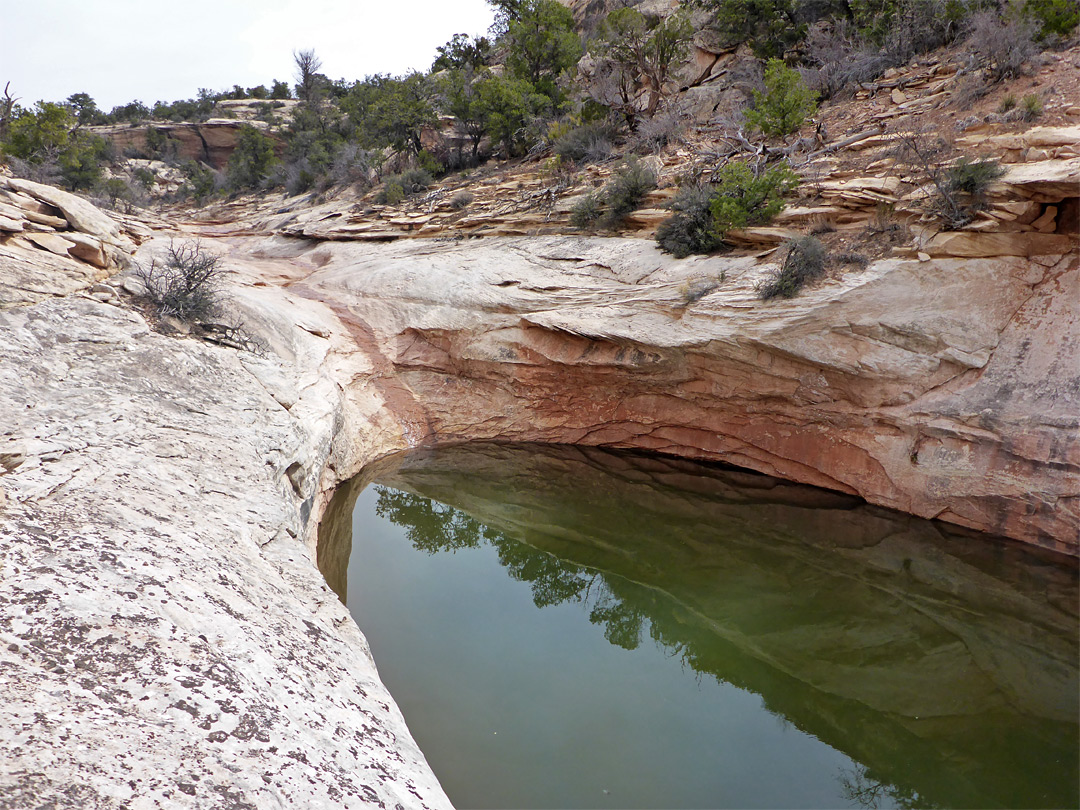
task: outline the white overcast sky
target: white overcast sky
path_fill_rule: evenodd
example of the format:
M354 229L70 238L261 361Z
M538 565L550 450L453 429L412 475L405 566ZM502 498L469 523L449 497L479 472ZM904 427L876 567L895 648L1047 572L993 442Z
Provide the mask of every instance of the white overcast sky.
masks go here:
M375 72L397 73L430 67L436 48L456 33L484 34L494 17L485 0L172 0L0 0L0 89L10 80L12 93L27 107L38 100L62 101L75 92L88 92L103 110L137 99L147 104L194 97L200 87L223 91L237 83L245 87L269 83L276 78L293 82L293 50L314 48L328 77L353 80Z

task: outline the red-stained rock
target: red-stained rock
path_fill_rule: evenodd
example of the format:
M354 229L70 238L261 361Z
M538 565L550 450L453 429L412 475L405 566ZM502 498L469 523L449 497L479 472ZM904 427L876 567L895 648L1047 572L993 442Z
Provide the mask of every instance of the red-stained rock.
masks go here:
M647 242L622 239L493 239L453 246L402 242L376 248L338 243L319 248L333 258L304 282L305 295L333 302L396 389L387 402L413 445L484 439L538 441L646 449L679 456L717 460L863 497L871 502L1076 554L1080 521L1080 314L1080 268L1075 253L1047 267L1019 257L878 262L864 271L821 283L789 301L760 302L752 287L771 268L742 257L675 262ZM715 278L718 288L695 302L685 296L691 281Z

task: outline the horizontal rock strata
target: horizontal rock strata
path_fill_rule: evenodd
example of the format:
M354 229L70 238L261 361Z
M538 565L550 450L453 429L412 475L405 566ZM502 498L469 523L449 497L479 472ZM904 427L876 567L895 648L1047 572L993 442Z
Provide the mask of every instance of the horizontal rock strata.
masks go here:
M1076 254L1034 258L886 260L803 292L796 299L761 303L754 288L776 265L757 265L752 257L673 261L644 241L556 237L439 244L398 243L377 249L341 244L318 247L321 268L293 287L306 296L332 303L364 351L378 355L387 401L412 445L484 438L641 448L686 457L716 459L781 477L858 495L874 503L1075 554L1077 550L1080 456L1077 417L1080 412L1080 333L1074 301L1080 300L1080 272Z

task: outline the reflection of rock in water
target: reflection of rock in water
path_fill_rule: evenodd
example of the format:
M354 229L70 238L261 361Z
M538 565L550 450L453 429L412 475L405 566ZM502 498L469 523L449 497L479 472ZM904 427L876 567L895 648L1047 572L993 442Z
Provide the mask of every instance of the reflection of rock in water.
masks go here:
M947 805L1073 805L1077 800L1077 582L1075 569L1031 551L977 537L946 535L938 524L868 506L857 500L751 474L673 460L573 448L471 445L399 457L399 468L379 482L457 506L447 510L401 493L385 493L379 507L428 551L490 541L513 576L531 582L538 605L581 600L612 643L633 648L646 633L697 670L759 693L772 711L864 763L864 772L846 778L854 797L880 794L904 805L915 797Z

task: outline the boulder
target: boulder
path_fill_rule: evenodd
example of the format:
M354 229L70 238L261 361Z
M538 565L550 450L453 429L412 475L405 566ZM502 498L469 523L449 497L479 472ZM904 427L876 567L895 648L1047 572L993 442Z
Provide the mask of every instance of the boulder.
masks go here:
M134 244L123 235L118 224L99 209L90 203L75 195L50 186L21 179L0 177L0 185L26 194L54 206L61 211L73 228L96 237L102 241L129 252L134 250Z
M72 256L100 268L107 268L109 264L105 247L100 240L82 233L72 232L64 232L63 237L74 243L67 252Z
M27 240L31 242L40 248L47 250L57 255L64 256L69 255L70 249L76 246L74 242L69 240L58 234L50 233L31 233L26 236Z
M1075 239L1067 235L1059 234L1024 232L1013 233L958 231L937 233L923 246L923 250L931 256L946 257L987 258L1007 256L1022 257L1056 255L1060 256L1068 253L1075 248Z
M0 231L3 231L11 233L21 233L24 229L24 220L11 218L0 214Z

